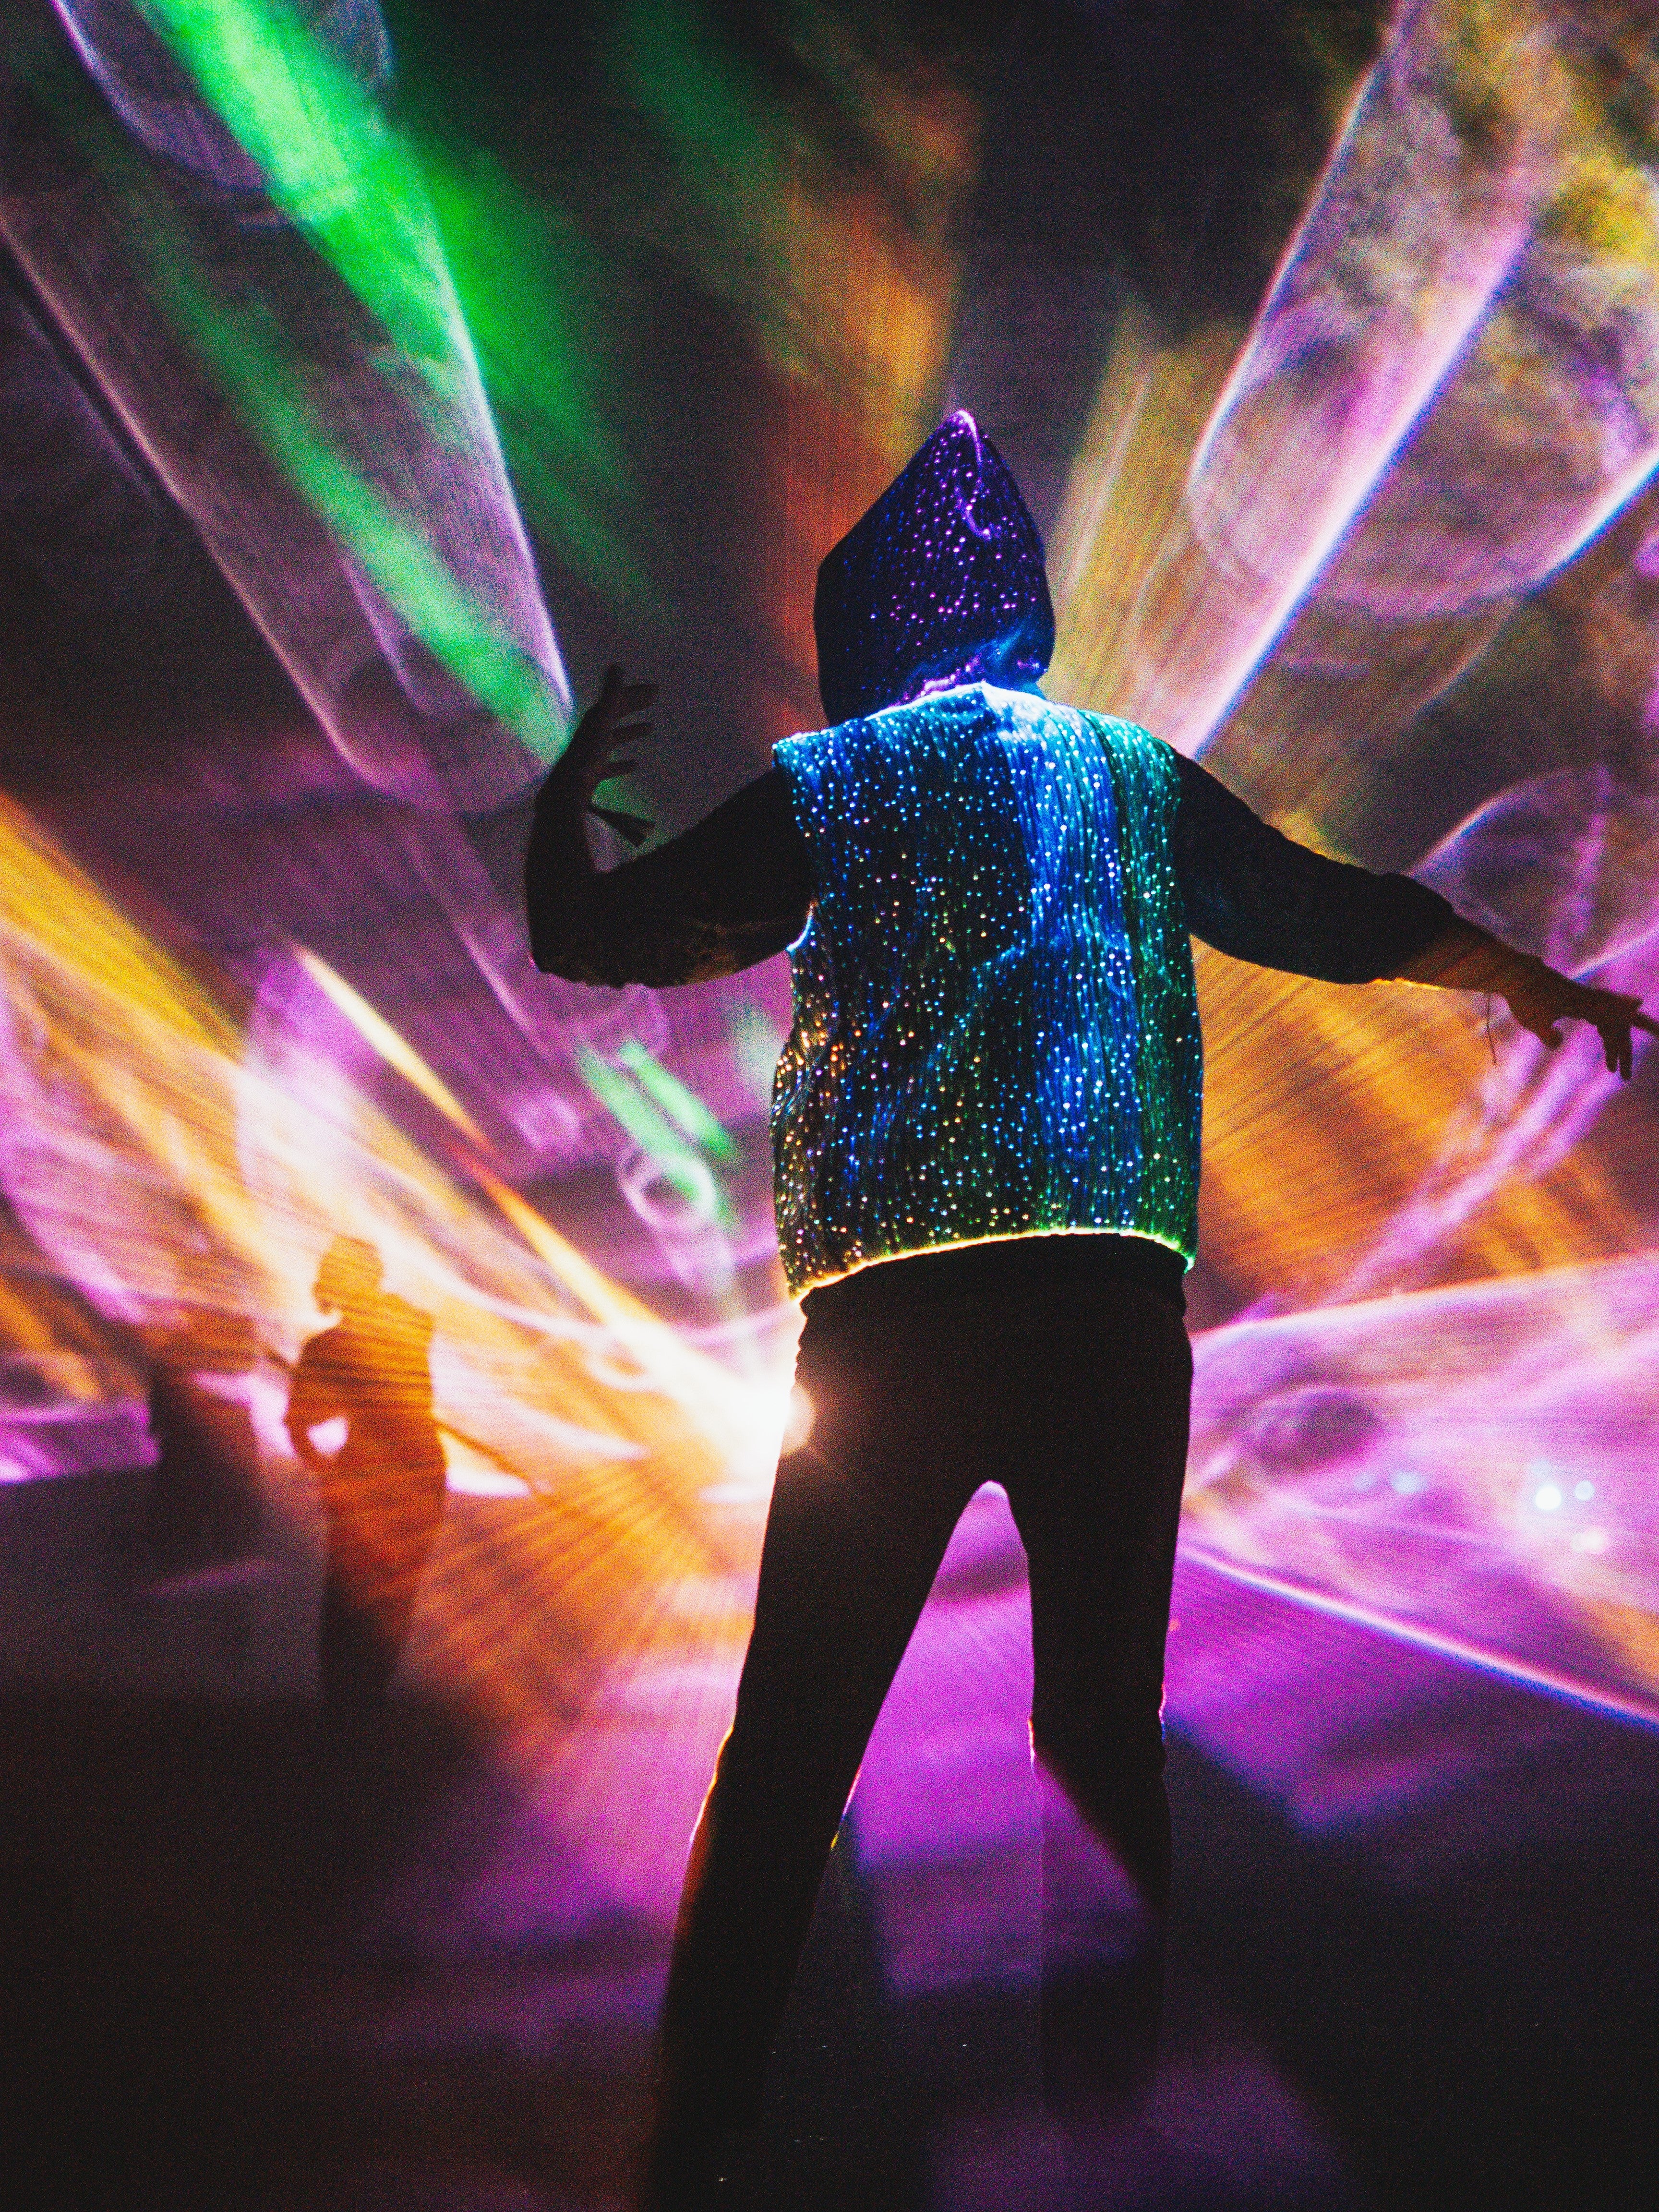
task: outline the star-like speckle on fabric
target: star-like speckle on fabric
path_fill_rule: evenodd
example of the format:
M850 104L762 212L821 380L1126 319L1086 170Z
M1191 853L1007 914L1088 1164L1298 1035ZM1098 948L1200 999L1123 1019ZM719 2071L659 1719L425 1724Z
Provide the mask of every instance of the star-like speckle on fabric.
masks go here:
M782 743L775 749L812 861L816 897L806 930L792 948L796 1020L776 1072L772 1117L778 1224L787 1278L794 1296L878 1261L993 1239L1078 1231L1145 1236L1191 1259L1195 1249L1202 1054L1189 943L1170 839L1180 787L1173 753L1139 727L977 682Z

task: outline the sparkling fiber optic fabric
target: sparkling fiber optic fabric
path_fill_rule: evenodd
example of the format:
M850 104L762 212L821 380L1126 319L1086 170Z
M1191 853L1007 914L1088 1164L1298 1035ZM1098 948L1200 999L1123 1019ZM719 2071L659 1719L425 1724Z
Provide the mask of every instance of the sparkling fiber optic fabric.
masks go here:
M1180 788L1173 754L1144 729L978 683L787 741L775 749L812 861L816 900L806 929L791 950L796 1016L774 1084L772 1126L780 1247L793 1296L878 1261L982 1240L1076 1231L1140 1234L1192 1257L1195 1248L1202 1051L1189 942L1169 841Z

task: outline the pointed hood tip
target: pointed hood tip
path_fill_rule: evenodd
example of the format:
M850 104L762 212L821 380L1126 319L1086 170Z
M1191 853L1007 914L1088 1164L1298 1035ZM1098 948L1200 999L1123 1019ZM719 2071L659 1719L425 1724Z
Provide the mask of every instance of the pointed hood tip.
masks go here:
M1033 682L1045 671L1054 647L1054 622L1041 538L1010 471L969 409L950 412L870 509L831 551L820 567L814 610L821 695L831 724L912 700L923 693L979 680L1016 685Z

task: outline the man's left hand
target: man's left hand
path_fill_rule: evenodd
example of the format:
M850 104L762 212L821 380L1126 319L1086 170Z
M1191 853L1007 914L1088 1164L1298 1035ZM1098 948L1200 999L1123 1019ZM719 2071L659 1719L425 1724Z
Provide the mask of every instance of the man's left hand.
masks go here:
M1640 998L1578 983L1539 961L1519 957L1522 971L1512 981L1506 977L1499 988L1516 1021L1553 1051L1563 1043L1561 1021L1581 1019L1591 1024L1601 1035L1607 1071L1628 1080L1632 1068L1634 1030L1659 1036L1659 1023L1642 1012Z

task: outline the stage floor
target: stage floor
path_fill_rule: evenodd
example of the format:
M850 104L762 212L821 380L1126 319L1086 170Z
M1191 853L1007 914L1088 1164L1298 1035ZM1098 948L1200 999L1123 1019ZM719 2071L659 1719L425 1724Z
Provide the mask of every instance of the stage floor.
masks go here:
M1 1708L9 2201L20 2204L289 2212L599 2212L620 2206L642 2123L648 2028L666 1953L664 1910L572 1910L548 1798L500 1749L415 1695L397 1698L382 1729L343 1741L303 1701L234 1705L18 1687ZM1659 1974L1659 1733L1321 1619L1184 1566L1177 1594L1170 1692L1177 1885L1163 2062L1146 2127L1121 2144L1097 2201L1145 2212L1210 2208L1595 2211L1653 2202ZM826 1887L774 2077L767 2145L774 2203L789 2212L1033 2212L1063 2203L1057 2155L1036 2110L1034 1990L1036 1830L1020 1742L1022 1590L982 1570L1002 1549L989 1520L933 1604L882 1723ZM648 1782L616 1739L617 1774L649 1826ZM956 1725L940 1725L942 1686L954 1683Z

